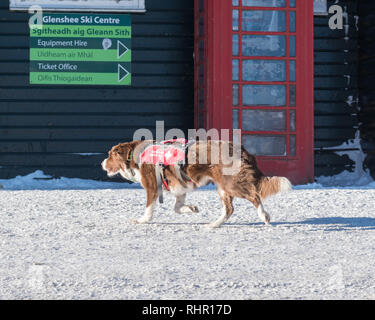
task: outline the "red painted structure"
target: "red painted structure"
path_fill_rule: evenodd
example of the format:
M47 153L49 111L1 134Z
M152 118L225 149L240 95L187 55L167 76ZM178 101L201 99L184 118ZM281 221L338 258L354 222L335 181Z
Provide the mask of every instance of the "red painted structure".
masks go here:
M248 151L256 155L261 169L268 175L285 175L295 184L312 182L314 177L313 126L313 71L313 0L195 0L195 128L242 129L242 142Z

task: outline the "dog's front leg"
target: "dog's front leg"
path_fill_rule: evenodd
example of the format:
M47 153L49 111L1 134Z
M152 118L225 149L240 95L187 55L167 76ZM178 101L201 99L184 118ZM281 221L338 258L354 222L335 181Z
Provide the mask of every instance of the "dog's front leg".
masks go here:
M140 218L131 220L132 223L139 224L144 224L151 221L153 216L153 211L155 207L157 198L157 191L148 189L147 192L147 202L145 211L144 215Z

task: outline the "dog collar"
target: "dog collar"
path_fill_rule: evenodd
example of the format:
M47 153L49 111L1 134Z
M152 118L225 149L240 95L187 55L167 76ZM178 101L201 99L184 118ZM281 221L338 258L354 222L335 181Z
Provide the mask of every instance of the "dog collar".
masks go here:
M131 162L133 159L133 151L130 151L129 155L128 156L127 162Z

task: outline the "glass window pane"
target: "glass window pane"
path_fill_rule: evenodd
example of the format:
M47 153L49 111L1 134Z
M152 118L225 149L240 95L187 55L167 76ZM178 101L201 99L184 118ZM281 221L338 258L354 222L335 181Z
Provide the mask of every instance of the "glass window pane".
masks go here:
M296 32L296 18L295 11L290 11L289 15L290 13L289 26L290 32Z
M294 85L290 85L290 89L288 90L290 90L289 105L293 107L297 106L296 105L296 86Z
M239 4L239 0L232 0L232 5L234 6L238 6Z
M295 110L291 110L290 113L289 118L290 126L289 130L292 131L296 131L296 112Z
M244 109L242 112L242 129L246 131L286 131L286 112L279 110L248 110Z
M242 65L242 76L244 81L286 81L286 61L270 60L243 60Z
M245 56L272 56L281 57L286 55L286 41L285 36L273 35L242 35L242 54Z
M296 61L292 60L288 63L290 63L290 81L295 82L296 80Z
M290 148L289 152L291 156L296 156L296 136L294 135L290 135L289 146L289 150Z
M239 80L239 60L232 60L232 80L237 81Z
M233 129L239 129L239 111L235 109L234 109L232 113L232 123Z
M285 106L286 102L286 89L284 85L244 85L242 90L243 104L247 106Z
M239 54L239 36L237 35L233 35L232 38L232 55L234 56L238 56Z
M242 5L244 6L263 7L285 7L286 3L285 5L286 1L284 0L242 0Z
M254 155L260 156L264 155L265 156L286 156L286 137L282 135L251 135L244 135L242 141L245 148L248 152Z
M239 10L233 10L232 17L233 17L232 28L234 31L238 31L239 29Z
M290 45L290 57L295 57L296 55L296 40L295 36L291 36L289 37Z
M235 84L233 84L232 89L232 96L233 94L232 100L233 106L238 106L239 102L239 85Z
M289 0L289 6L291 7L295 7L295 4L296 6L295 0Z
M242 13L242 31L256 31L279 32L286 32L286 16L285 11L258 10L243 10Z

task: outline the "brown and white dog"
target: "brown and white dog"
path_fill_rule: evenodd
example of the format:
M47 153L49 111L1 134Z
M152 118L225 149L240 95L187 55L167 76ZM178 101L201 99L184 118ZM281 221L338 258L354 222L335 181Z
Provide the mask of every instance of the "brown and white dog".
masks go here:
M216 186L223 206L221 217L206 226L213 228L218 227L229 219L234 210L232 203L234 197L244 198L253 203L261 220L268 225L270 221L270 216L264 209L262 201L269 196L282 192L291 191L291 182L285 177L267 177L259 170L255 157L247 152L242 145L240 152L240 165L237 175L223 175L223 168L228 165L223 163L223 161L212 158L211 152L214 142L220 146L228 142L218 141L210 141L206 142L194 142L189 148L187 152L195 152L197 160L203 149L207 151L207 160L206 164L194 163L188 163L183 167L184 175L191 179L182 184L173 166L167 166L164 171L164 177L168 184L168 189L176 198L174 209L177 213L199 212L196 206L185 205L186 193L213 182ZM110 177L119 174L127 180L139 182L146 191L147 201L145 213L140 219L131 222L142 224L151 221L153 213L158 197L158 188L154 165L149 163L137 163L139 156L138 147L146 141L133 141L126 143L121 143L113 147L109 152L109 156L102 163L102 167ZM229 149L233 150L233 144L229 142Z

